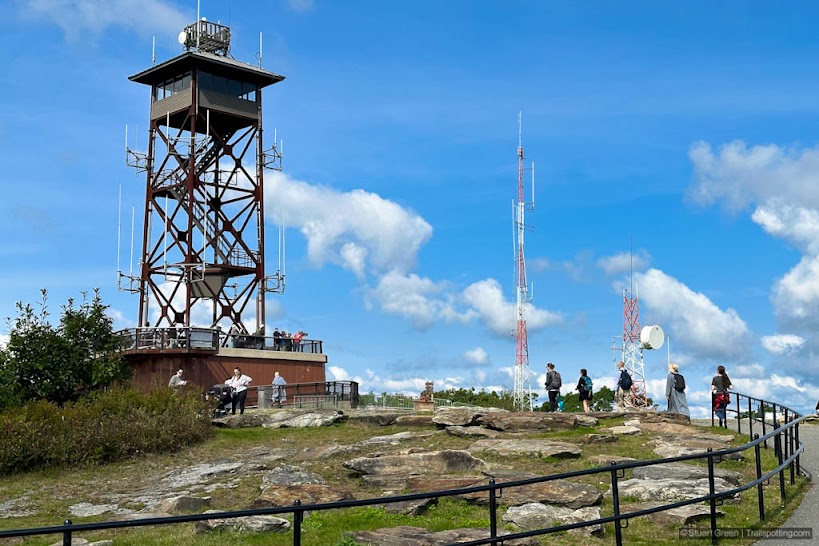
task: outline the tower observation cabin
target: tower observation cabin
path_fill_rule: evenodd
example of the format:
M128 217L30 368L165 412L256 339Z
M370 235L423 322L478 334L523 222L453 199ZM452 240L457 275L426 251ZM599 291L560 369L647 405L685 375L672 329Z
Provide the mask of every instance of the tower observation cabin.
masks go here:
M191 327L194 316L199 326L235 328L247 334L244 318L255 318L257 333L262 333L265 322L265 292L282 292L285 280L280 271L269 277L265 275L263 174L266 168L281 169L281 152L276 144L264 150L262 124L262 89L284 80L284 76L230 58L230 28L203 19L186 27L178 38L185 51L176 57L131 76L130 80L151 87L148 149L144 154L127 149L128 164L147 174L140 272L130 278L140 300L139 327Z

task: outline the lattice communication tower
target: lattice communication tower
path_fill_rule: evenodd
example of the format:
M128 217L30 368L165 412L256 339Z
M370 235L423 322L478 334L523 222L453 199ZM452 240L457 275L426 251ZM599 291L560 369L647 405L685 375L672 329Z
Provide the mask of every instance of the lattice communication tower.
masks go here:
M525 314L525 306L531 299L528 293L526 273L524 246L524 234L527 229L524 219L525 210L534 210L534 164L532 164L532 202L526 203L524 197L524 154L522 144L522 114L519 112L519 144L517 152L518 164L518 184L517 201L513 204L514 222L514 228L516 288L516 352L514 374L513 407L514 411L532 411L533 407L528 350L528 335Z

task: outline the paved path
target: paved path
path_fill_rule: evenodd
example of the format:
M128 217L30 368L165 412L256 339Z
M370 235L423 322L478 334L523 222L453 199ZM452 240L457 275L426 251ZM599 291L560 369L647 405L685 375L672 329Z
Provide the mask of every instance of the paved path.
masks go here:
M795 528L814 528L813 540L766 539L758 541L755 545L766 546L806 546L810 544L819 544L819 519L817 515L819 511L819 487L814 483L806 493L801 504L787 521L780 527ZM799 429L800 440L805 443L806 449L800 460L801 465L811 473L815 483L819 478L819 427L812 425L802 425Z

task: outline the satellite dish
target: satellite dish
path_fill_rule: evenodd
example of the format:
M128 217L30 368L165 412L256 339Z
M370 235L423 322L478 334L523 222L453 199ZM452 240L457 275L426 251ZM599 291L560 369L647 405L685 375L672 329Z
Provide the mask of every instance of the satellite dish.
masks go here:
M179 33L178 38L178 42L182 45L184 45L187 39L187 34L184 30Z
M656 325L652 326L646 326L641 331L640 338L641 344L644 349L653 350L660 349L664 342L665 337L662 328L659 326Z

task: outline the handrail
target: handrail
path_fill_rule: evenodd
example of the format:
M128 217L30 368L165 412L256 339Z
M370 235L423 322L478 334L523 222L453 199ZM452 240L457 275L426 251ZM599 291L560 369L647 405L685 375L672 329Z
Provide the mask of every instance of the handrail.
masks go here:
M500 483L491 478L486 485L439 491L307 505L302 505L298 500L293 506L276 507L119 521L74 524L68 519L64 525L4 531L0 531L0 538L63 533L64 545L70 545L72 534L83 531L149 526L263 515L293 514L293 545L301 545L301 523L305 512L379 505L398 502L455 496L485 492L489 492L490 529L488 538L458 543L459 546L496 545L506 541L610 523L615 523L615 539L618 546L623 544L622 530L628 527L620 523L629 519L688 505L708 502L711 509L710 527L712 544L716 544L717 537L716 514L716 502L757 486L760 520L765 520L762 483L779 474L780 494L784 502L786 498L784 471L790 469L790 484L794 484L794 470L805 447L798 437L798 425L807 418L784 406L778 406L793 414L793 418L761 436L757 433L746 445L713 451L710 447L706 452L654 460L614 463L606 467L592 468ZM500 535L497 532L497 492L516 487L602 473L610 474L614 514L592 520ZM627 513L620 513L618 483L628 469L707 458L708 466L709 494ZM728 455L745 451L754 448L756 468L756 479L729 490L715 492L714 462ZM778 463L776 467L763 474L761 470L760 448L770 440L774 441ZM739 407L740 397L751 398L736 392ZM798 469L810 478L810 474L805 469ZM760 401L765 408L765 401L753 398Z

